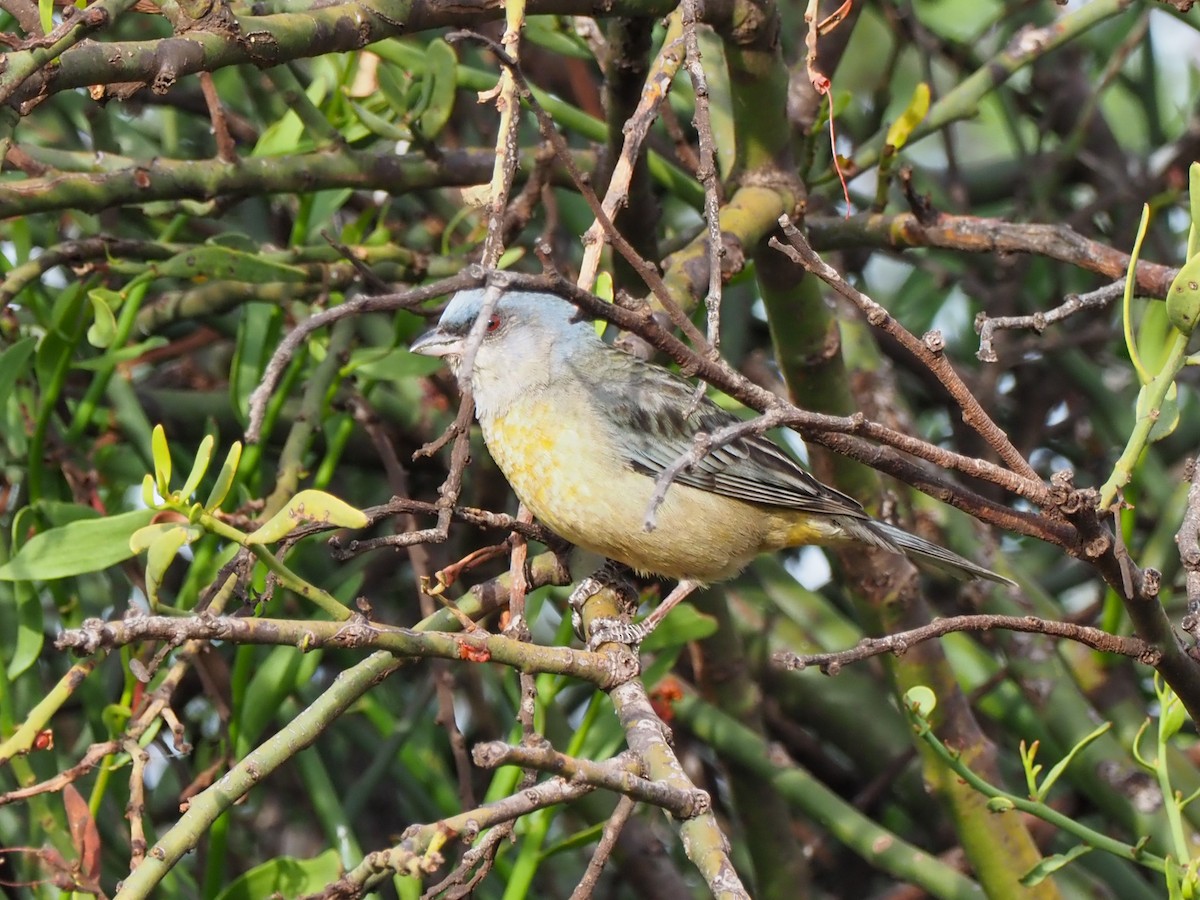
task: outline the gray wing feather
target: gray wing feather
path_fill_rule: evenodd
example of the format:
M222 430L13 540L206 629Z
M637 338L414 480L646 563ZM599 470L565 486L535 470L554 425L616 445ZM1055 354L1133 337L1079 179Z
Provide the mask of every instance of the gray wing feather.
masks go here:
M624 376L594 389L612 394L599 400L611 411L616 434L627 453L626 462L636 470L654 478L692 448L696 432L712 433L740 420L705 397L693 405L694 387L673 373L616 350L605 348L612 358L603 360L604 370ZM819 482L769 439L753 434L715 449L688 471L682 472L675 481L695 488L751 502L800 510L815 514L867 519L865 511L855 500Z

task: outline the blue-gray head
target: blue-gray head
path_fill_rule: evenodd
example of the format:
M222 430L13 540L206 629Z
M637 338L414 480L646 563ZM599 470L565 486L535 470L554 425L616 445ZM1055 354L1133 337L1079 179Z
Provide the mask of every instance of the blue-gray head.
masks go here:
M509 291L501 294L484 326L484 332L471 372L472 387L481 413L488 407L500 407L517 394L542 387L553 380L557 366L572 353L591 345L602 344L590 321L578 318L576 306L553 294L522 291ZM481 288L457 292L446 308L436 328L419 338L411 347L412 353L445 358L453 370L458 373L469 334L484 307L486 291Z

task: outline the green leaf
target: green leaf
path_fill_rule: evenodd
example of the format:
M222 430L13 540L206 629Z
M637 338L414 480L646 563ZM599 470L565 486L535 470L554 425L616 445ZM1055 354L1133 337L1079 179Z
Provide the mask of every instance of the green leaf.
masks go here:
M336 497L323 491L310 489L299 492L276 514L248 537L248 543L273 543L283 538L302 525L312 523L341 527L364 528L370 522L365 514Z
M1152 443L1163 439L1175 431L1180 421L1177 384L1173 383L1168 386L1166 394L1157 411L1157 417L1149 432L1148 441ZM1142 419L1154 413L1149 385L1144 385L1139 391L1135 407L1136 417Z
M701 613L691 604L683 603L671 611L667 618L647 637L642 646L647 653L703 639L713 635L717 629L717 621L712 617Z
M32 337L27 337L15 343L0 354L0 400L6 400L11 394L18 379L28 370L28 362L36 347L36 339Z
M1200 253L1190 259L1182 266L1168 289L1165 306L1167 317L1173 326L1184 334L1191 334L1200 320Z
M129 547L132 555L137 555L148 550L161 535L175 528L179 527L181 523L177 521L170 522L160 522L148 524L136 530L129 538Z
M207 471L212 458L215 439L210 433L203 438L195 459L192 470L180 491L180 496L185 499L190 498L196 490Z
M594 55L583 39L573 31L560 27L558 17L549 15L537 15L527 17L521 40L530 42L562 56L591 61Z
M1186 710L1182 703L1169 685L1163 681L1156 684L1156 691L1160 704L1159 735L1160 743L1168 741L1181 730L1188 718Z
M103 349L108 347L113 341L116 335L117 325L113 310L120 305L123 299L117 292L101 288L97 288L88 292L87 296L92 305L94 320L87 332L87 340L92 346Z
M1090 852L1093 848L1085 844L1079 844L1066 853L1053 855L1042 859L1020 878L1020 882L1023 886L1030 887L1036 886L1049 877L1086 853Z
M203 507L210 512L219 508L227 496L236 475L242 452L242 442L235 442L230 448L225 461L207 500Z
M1108 731L1112 726L1112 722L1105 722L1090 733L1073 746L1067 755L1053 766L1046 775L1035 798L1042 801L1070 763L1088 746Z
M78 370L91 371L109 370L120 363L135 359L154 349L166 346L171 342L166 338L158 335L137 343L111 349L102 355L86 359L72 361L72 369Z
M343 375L354 374L358 376L380 381L402 381L431 374L442 367L441 360L414 354L403 348L384 350L373 348L366 348L352 352L349 361L342 371Z
M217 896L216 900L258 900L265 897L293 898L317 892L341 877L342 867L338 851L330 849L311 859L303 860L290 857L277 857L252 869L233 881Z
M919 82L916 87L907 107L897 120L888 128L885 142L896 150L901 149L907 142L912 133L924 119L928 113L930 105L930 89L928 84L924 82Z
M0 580L8 581L29 580L47 581L105 569L132 557L129 541L132 534L151 520L155 513L153 509L141 509L103 518L78 521L37 534L26 543L11 560L0 568Z
M161 497L166 498L169 494L172 469L172 462L164 428L159 424L154 427L152 434L152 454L154 465L155 484Z
M173 522L169 527L158 534L148 548L146 571L146 594L152 610L158 607L158 592L167 571L181 547L198 539L204 534L202 529Z
M145 507L153 509L157 509L159 504L159 500L156 496L155 482L154 477L150 474L146 474L143 479L142 484L142 494L141 498Z
M407 116L412 109L412 105L419 95L411 74L397 65L384 61L377 67L376 76L380 92L392 110L400 116ZM422 50L421 57L421 68L412 70L416 72L424 72L424 55Z
M454 51L446 41L436 38L427 45L426 54L427 70L426 79L431 82L427 101L420 115L418 122L422 137L432 141L442 130L452 114L457 91L456 72L458 61Z
M349 100L349 104L358 118L369 131L378 136L390 141L411 141L412 135L407 128L396 124L372 112L363 104Z
M904 700L907 707L920 717L925 718L932 714L937 704L936 694L927 686L920 685L910 688L904 695Z
M247 253L231 247L214 244L207 244L191 248L155 265L155 270L159 276L203 281L217 279L224 281L256 283L302 283L309 279L308 273L302 268L275 261L258 254Z

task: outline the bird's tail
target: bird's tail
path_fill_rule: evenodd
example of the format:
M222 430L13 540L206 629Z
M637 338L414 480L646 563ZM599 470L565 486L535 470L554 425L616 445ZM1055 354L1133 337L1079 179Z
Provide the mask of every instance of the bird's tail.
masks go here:
M1015 582L988 569L978 565L944 548L897 527L875 520L854 522L858 527L856 537L870 544L902 552L920 567L947 574L959 579L967 580L981 578L1016 587ZM870 537L860 532L871 532Z

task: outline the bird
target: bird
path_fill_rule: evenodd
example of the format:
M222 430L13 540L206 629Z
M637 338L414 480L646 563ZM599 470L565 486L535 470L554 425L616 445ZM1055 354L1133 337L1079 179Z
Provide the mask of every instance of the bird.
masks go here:
M468 377L487 450L521 502L549 529L570 543L645 574L679 582L658 607L636 625L594 630L591 645L610 639L639 644L679 602L699 588L734 577L761 553L802 546L856 543L907 555L918 565L967 580L981 578L1013 586L1013 581L905 530L870 517L859 502L818 480L768 437L751 433L715 448L673 479L649 529L646 520L659 475L693 448L697 432L713 433L739 421L674 372L610 345L572 303L553 293L513 289L502 291L487 316ZM485 308L486 288L456 292L435 327L412 343L411 352L444 360L461 377L468 336Z

